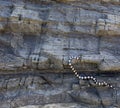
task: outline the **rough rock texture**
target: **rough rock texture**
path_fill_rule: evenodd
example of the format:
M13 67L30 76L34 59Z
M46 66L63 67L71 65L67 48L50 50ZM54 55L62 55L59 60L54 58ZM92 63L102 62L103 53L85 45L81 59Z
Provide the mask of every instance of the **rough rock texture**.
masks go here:
M119 48L120 41L120 0L0 0L0 78L0 108L15 108L23 106L32 105L41 105L38 107L45 108L54 106L58 108L63 106L79 108L119 108L120 104L120 74L118 74L120 71L120 46ZM90 74L95 76L101 81L106 81L114 86L115 90L104 87L97 87L93 85L91 81L78 81L71 73L70 69L68 65L68 60L70 56L80 56L81 60L77 62L75 60L74 64L75 68L79 71L81 75ZM42 104L50 104L45 106ZM72 105L68 103L73 103Z
M66 67L67 69L68 59L71 56L76 56L81 55L81 61L84 65L89 67L86 69L83 65L79 70L90 70L94 71L98 70L103 71L120 71L120 49L119 45L120 41L120 13L119 0L105 0L101 1L97 0L92 1L76 0L53 0L55 1L49 0L46 1L42 0L34 0L29 1L25 0L21 1L17 0L13 2L8 0L4 1L0 0L0 45L1 43L0 50L1 50L0 54L2 57L0 60L0 69L5 70L15 70L19 68L26 68L30 67L36 69L55 70L59 71L62 70L64 71ZM95 67L92 65L96 65Z
M21 107L18 108L88 108L86 106L77 104L75 103L70 103L64 104L66 103L62 103L58 104L51 104L45 105L41 106L43 105L39 106L38 105L34 106L36 105L32 105ZM93 108L95 106L91 107Z
M109 75L100 74L102 75L96 75L96 77L100 80L98 81L105 80L110 83L116 87L116 89L112 89L105 87L100 87L92 85L91 87L91 81L87 81L79 80L71 74L56 74L58 73L48 74L49 73L44 74L38 73L36 74L32 72L30 74L30 71L28 75L28 73L17 74L1 75L0 80L0 108L14 108L21 107L29 105L37 105L52 104L56 104L56 106L55 105L49 106L50 105L42 106L40 107L43 108L56 108L57 105L57 108L65 108L63 107L72 108L119 108L120 104L120 79L119 74L113 75L115 74ZM64 105L59 106L61 105L55 103L64 103ZM74 104L69 104L72 103Z

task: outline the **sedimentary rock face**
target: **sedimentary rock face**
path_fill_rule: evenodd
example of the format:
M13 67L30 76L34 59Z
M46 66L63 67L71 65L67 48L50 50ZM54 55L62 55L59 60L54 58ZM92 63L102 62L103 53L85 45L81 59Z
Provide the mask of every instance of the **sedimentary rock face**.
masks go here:
M112 108L116 105L120 105L119 100L119 90L117 90L120 86L118 83L120 78L115 76L115 73L120 71L120 46L119 48L120 40L120 0L12 0L14 1L6 0L0 0L0 70L0 74L1 77L0 82L0 86L1 90L0 99L6 102L7 108L11 105L11 106L16 107L27 105L32 103L35 104L59 103L68 102L82 102L86 104L92 104L91 108L102 106L110 106ZM118 93L114 94L115 97L112 97L112 93L116 93L108 89L95 88L91 89L90 84L92 85L92 82L87 83L89 82L79 81L72 76L70 76L71 72L68 61L71 56L75 56L81 58L78 60L73 60L72 62L76 71L83 72L83 76L89 72L101 73L105 72L109 75L98 79L99 80L106 80L115 86ZM49 72L54 72L59 74L49 75ZM111 78L108 73L114 73ZM75 107L85 107L75 104ZM64 75L63 72L68 72L68 75ZM60 104L56 104L61 107L65 105ZM1 105L6 105L1 101ZM2 74L6 74L6 76L1 76ZM82 89L79 85L83 85ZM29 102L25 100L29 98ZM40 107L46 108L46 106L42 106ZM93 75L97 77L100 75ZM12 92L15 91L16 95ZM44 92L48 90L46 94ZM56 101L56 97L59 97ZM12 76L9 75L11 72ZM86 108L89 106L85 106Z
M3 59L0 68L3 69L8 69L13 70L19 67L20 69L23 66L29 67L37 69L51 69L57 70L61 69L64 70L63 65L67 65L68 58L73 55L73 56L77 56L81 55L81 62L85 64L85 65L89 65L87 70L94 70L98 69L102 71L116 71L120 70L120 61L119 63L120 50L119 46L120 40L119 36L120 34L120 23L119 6L111 3L107 4L105 2L111 2L109 1L104 1L104 3L101 3L97 1L90 2L82 1L69 0L58 2L60 1L53 1L47 0L49 1L42 1L40 2L36 1L32 2L25 1L27 2L21 1L22 2L16 1L15 3L7 1L1 1L0 10L0 32L1 30L0 40L3 44L3 48L0 49L5 51L6 46L9 46L13 53L8 52L10 51L4 52L2 50L1 54L5 53L4 57L0 59ZM10 62L4 59L13 55L14 59ZM97 67L93 67L92 64L97 65ZM84 67L80 70L86 70ZM115 3L119 1L114 1Z

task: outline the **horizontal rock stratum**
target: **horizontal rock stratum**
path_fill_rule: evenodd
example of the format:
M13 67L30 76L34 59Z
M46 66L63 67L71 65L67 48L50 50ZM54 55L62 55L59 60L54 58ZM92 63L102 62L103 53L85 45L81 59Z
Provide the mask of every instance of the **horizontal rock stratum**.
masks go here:
M0 108L69 108L119 108L120 104L120 35L120 0L0 0Z
M61 72L67 71L68 67L68 60L70 56L81 56L81 61L78 61L77 65L78 71L120 71L120 45L119 47L120 41L120 11L119 0L88 0L87 2L83 0L49 0L45 1L45 0L33 0L27 1L29 0L21 1L15 0L15 2L11 2L8 0L1 0L0 3L0 57L1 55L0 62L0 70L7 70L26 69L28 68L40 70L56 71ZM76 62L73 63L76 64Z
M81 105L79 105L75 103L65 103L67 104L63 103L59 103L61 104L54 104L42 105L44 106L40 105L42 106L36 105L32 105L21 107L18 108L79 108L77 107L82 108L87 108L87 106ZM92 107L94 107L93 105Z

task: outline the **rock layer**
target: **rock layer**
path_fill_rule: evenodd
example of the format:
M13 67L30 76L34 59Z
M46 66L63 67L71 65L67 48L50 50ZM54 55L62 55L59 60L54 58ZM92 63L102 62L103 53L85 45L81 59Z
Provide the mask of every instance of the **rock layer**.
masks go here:
M98 70L103 71L120 71L120 62L119 58L120 54L120 46L119 48L120 39L119 34L120 26L119 1L103 0L103 2L97 1L99 0L93 1L84 1L80 0L78 1L74 0L58 1L60 0L50 1L52 0L44 1L26 1L28 0L22 1L17 1L13 2L7 1L0 1L0 10L0 44L3 44L0 48L1 52L0 51L1 56L3 56L0 60L0 69L5 70L15 70L19 68L26 68L30 67L33 69L57 70L58 71L60 70L65 71L68 64L68 60L70 56L77 56L81 55L81 62L86 66L78 69L82 71L85 70L89 71L90 70L94 71ZM95 67L92 65L98 65Z
M0 108L14 108L21 107L25 106L25 108L36 107L46 108L50 107L57 107L63 108L67 107L84 108L119 108L120 104L120 77L119 73L120 69L120 46L119 48L120 40L120 0L52 0L0 0ZM82 76L88 75L96 77L100 82L105 81L110 84L116 89L112 89L105 87L99 87L94 84L91 80L79 80L72 74L70 69L68 65L68 61L71 56L80 56L80 61L73 60L73 64L75 68L79 73Z
M108 87L101 87L92 85L92 82L91 82L87 80L85 81L81 80L79 81L75 76L74 78L72 74L56 74L58 73L50 74L46 73L46 74L35 73L31 72L32 73L17 74L5 75L1 75L0 78L0 102L1 108L13 108L22 107L26 106L25 108L29 105L28 108L30 108L30 105L40 105L40 108L48 108L48 106L51 108L55 107L60 108L68 107L73 108L104 108L102 107L109 108L115 108L113 107L119 108L120 104L120 100L119 96L120 92L120 85L119 83L120 79L119 74L113 75L111 76L103 74L101 76L99 75L95 75L97 76L99 81L105 80L115 86L115 89L111 89ZM59 104L59 103L63 103L64 104ZM47 105L47 104L51 104L52 105ZM44 105L46 106L41 106Z

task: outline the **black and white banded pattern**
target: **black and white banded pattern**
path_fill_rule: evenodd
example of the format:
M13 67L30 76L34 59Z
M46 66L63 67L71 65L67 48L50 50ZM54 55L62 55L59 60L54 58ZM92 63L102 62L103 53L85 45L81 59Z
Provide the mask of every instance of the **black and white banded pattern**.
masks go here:
M72 71L78 79L87 80L91 80L96 84L94 85L101 86L105 86L111 88L113 88L113 86L109 84L104 81L105 82L101 82L97 81L97 79L95 77L91 76L83 76L79 75L77 71L72 64L72 60L77 59L75 60L80 60L81 56L77 57L78 56L74 56L70 57L69 61L69 65Z

